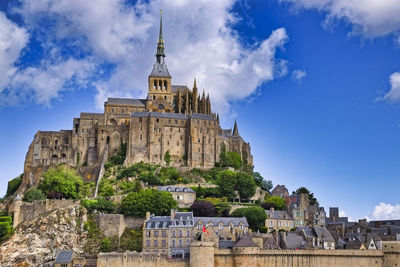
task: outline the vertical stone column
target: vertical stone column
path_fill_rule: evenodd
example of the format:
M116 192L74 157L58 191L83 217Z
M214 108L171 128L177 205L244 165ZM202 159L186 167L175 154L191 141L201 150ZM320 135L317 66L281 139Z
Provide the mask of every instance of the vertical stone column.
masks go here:
M197 241L193 241L190 246L190 267L214 267L214 243L212 242Z
M13 208L13 227L15 228L20 222L20 208L22 204L22 200L19 194L18 193L14 199Z

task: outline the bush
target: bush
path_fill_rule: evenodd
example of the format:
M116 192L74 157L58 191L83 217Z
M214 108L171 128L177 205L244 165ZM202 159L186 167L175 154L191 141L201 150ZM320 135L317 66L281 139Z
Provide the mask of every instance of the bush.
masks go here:
M216 212L216 215L220 217L229 217L230 207L231 206L227 203L225 202L221 202L219 203L214 205L214 208Z
M113 213L115 210L115 204L108 200L100 197L101 198L99 198L93 200L85 199L81 200L81 204L87 209L89 213L91 213L96 210L99 212L106 213Z
M12 221L8 220L8 218L7 217L7 221L4 221L0 222L0 243L4 241L10 237L13 234Z
M238 170L242 167L242 163L241 156L236 152L230 151L226 153L226 159L225 166L232 167L237 170Z
M122 182L120 185L120 189L121 189L123 194L125 194L133 192L139 192L142 188L140 182L136 180L137 181L129 182Z
M213 203L212 203L208 201L196 201L190 206L189 210L192 211L194 216L203 217L211 217L215 215L214 207Z
M7 197L15 193L17 189L18 189L22 182L23 174L21 174L21 175L9 181L8 182L7 190L6 193L5 197Z
M110 240L106 237L102 240L101 245L101 252L110 252L111 250L111 245Z
M32 202L36 200L42 200L46 198L46 196L41 190L37 189L32 189L28 191L24 194L23 201L30 202Z
M10 216L1 216L0 218L0 222L12 222L12 217Z
M165 168L161 168L161 169L158 174L160 177L161 182L164 184L175 184L175 183L178 179L180 175L179 171L176 169L172 167L169 167Z
M234 193L235 189L235 184L236 176L235 172L233 172L229 170L224 170L226 171L221 172L217 181L217 183L219 190L219 195L222 196L226 197L229 199L233 199L235 195Z
M203 187L197 186L199 187L191 187L196 193L196 197L199 198L208 198L210 197L215 198L219 197L220 193L219 194L219 190L217 187L211 188Z
M141 216L145 216L147 211L157 215L168 215L171 209L177 207L177 203L172 197L172 196L169 192L154 190L156 189L146 189L139 192L135 192L131 193L126 197L123 200L121 204L121 213L128 215Z
M169 166L171 161L171 157L170 152L171 151L167 150L164 156L164 160L165 160L167 166Z
M120 179L137 176L141 173L146 172L144 171L153 172L156 170L157 166L156 166L142 162L141 162L125 168L122 168L118 173L116 177L118 178L116 179Z
M77 174L76 170L68 168L64 165L58 166L60 167L50 169L44 173L43 178L39 185L38 189L39 189L50 198L49 195L54 197L52 198L58 198L59 196L55 192L59 193L64 197L68 199L75 199L80 198L80 190L83 185L82 178Z
M99 196L112 196L116 193L115 192L109 180L104 179L100 182L99 187Z
M285 207L285 200L283 198L275 196L270 196L265 200L265 204L263 204L263 207L267 207L268 204L271 208L271 206L278 210L283 210Z
M266 216L265 210L260 207L250 207L248 208L239 208L232 212L231 216L234 217L246 217L248 223L250 228L254 231L258 231L261 227L265 226L265 221L267 218L267 214Z
M154 175L152 171L145 171L139 174L139 180L140 180L148 184L149 185L162 185L162 183L158 177Z
M121 146L118 152L113 156L111 156L107 162L107 168L109 168L112 166L118 165L122 165L124 162L126 157L127 145L128 144L121 144ZM106 169L106 164L105 167Z

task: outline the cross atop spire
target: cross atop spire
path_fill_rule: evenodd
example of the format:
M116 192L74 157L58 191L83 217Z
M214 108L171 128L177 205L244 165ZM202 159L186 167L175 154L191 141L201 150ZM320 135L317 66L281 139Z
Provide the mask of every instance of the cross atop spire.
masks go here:
M157 61L158 63L162 63L162 60L163 62L165 56L164 49L164 43L162 31L162 10L160 10L160 26L159 37L157 47L157 51L156 55Z

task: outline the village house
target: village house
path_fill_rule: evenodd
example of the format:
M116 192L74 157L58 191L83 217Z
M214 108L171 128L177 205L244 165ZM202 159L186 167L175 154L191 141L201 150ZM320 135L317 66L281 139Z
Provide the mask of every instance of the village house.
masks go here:
M196 199L196 195L195 191L188 187L182 187L167 185L169 186L159 186L158 189L160 191L165 191L171 193L173 197L173 199L177 201L178 203L179 208L187 208L191 206L195 200Z
M270 210L266 210L267 218L265 222L265 226L268 227L268 231L270 232L282 230L289 231L294 227L294 220L292 216L286 211L278 211L271 207Z

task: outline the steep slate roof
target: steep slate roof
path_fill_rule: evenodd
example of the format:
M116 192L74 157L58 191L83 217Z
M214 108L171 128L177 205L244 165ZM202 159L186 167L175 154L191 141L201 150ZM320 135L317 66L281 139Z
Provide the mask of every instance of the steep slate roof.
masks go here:
M69 250L63 250L58 252L56 259L54 263L71 263L73 255L73 251Z
M179 88L180 90L181 88L181 92L186 89L187 89L189 88L185 85L171 85L171 91L173 92L177 92Z
M180 220L181 218L184 219L193 219L193 212L176 212L174 219Z
M144 107L146 102L146 100L145 99L141 99L123 98L108 98L106 104L112 104L129 105L141 106Z
M293 220L293 217L286 211L276 211L266 210L266 215L267 213L268 218L273 219L289 220Z
M155 217L150 217L150 219L146 222L145 229L166 228L170 228L169 227L171 224L171 217L169 216L153 216Z
M159 185L158 190L162 191L175 192L185 192L194 193L195 191L188 187L184 187L168 186L160 186ZM169 189L171 190L168 190Z
M313 228L313 229L318 237L325 242L334 242L334 240L332 236L326 228L321 226L315 225Z
M232 248L234 244L234 241L229 240L225 241L227 240L220 240L219 243L219 248L228 249Z
M234 247L258 247L258 245L248 236L244 236L244 237L238 240L233 246Z
M302 236L298 235L295 233L287 233L286 239L284 240L284 244L286 249L300 249L305 247L306 246L306 242L304 238Z
M240 225L240 223L243 223L244 226L248 226L248 223L246 217L201 217L194 217L195 224L198 224L199 221L202 221L204 225L205 224L212 223L214 226L220 224L218 223L223 223L224 226L227 226L232 222L236 227Z
M153 66L153 68L149 76L152 77L164 77L171 78L171 76L169 72L166 64L165 63L165 62L160 63L156 62Z

